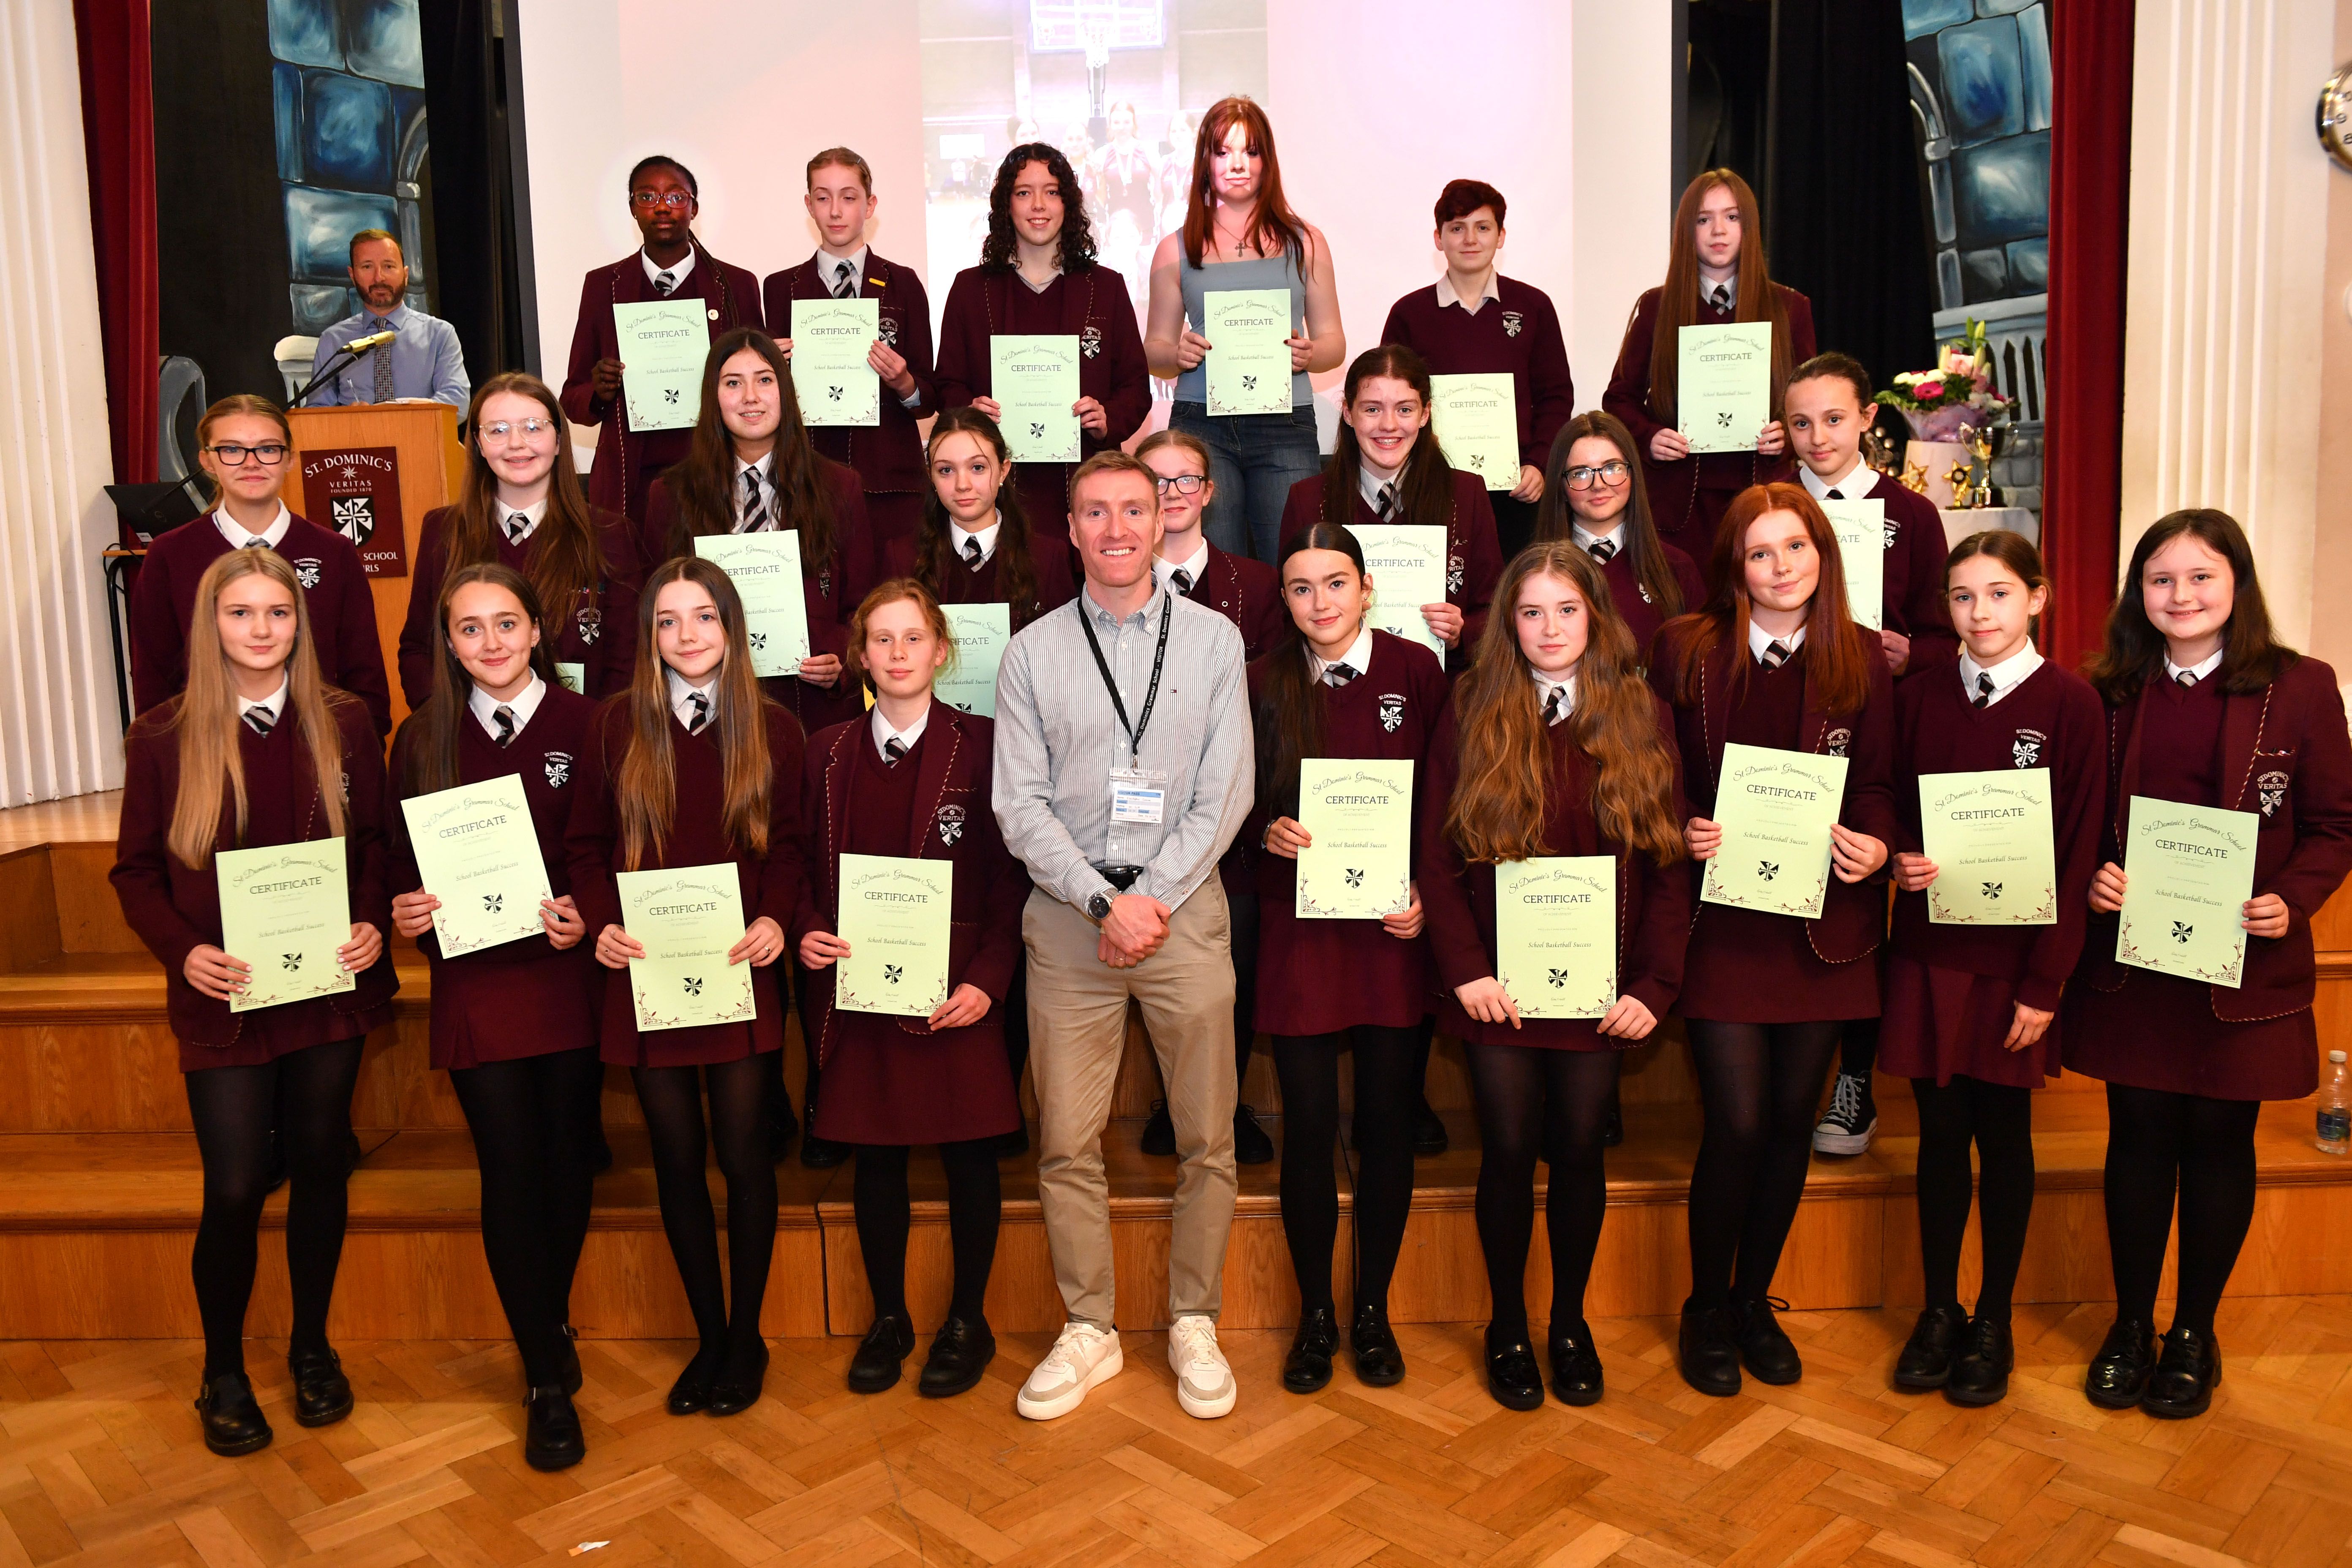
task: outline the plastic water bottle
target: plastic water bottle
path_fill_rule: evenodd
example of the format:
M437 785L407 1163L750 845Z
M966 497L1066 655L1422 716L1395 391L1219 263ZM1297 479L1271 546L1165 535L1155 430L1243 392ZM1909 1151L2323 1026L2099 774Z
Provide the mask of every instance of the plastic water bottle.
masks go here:
M2352 1150L2352 1070L2347 1070L2347 1051L2336 1049L2328 1051L2329 1071L2318 1092L2316 1118L2316 1144L2321 1152L2342 1155Z

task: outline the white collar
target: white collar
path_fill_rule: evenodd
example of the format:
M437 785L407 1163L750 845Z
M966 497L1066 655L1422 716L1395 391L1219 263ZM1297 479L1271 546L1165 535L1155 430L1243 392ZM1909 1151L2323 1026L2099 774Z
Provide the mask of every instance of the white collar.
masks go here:
M1499 300L1499 273L1497 268L1489 267L1483 289L1475 300L1464 300L1455 289L1450 271L1442 273L1434 287L1435 302L1440 309L1458 304L1467 314L1475 315L1486 300Z
M1571 716L1575 710L1578 682L1576 671L1572 668L1565 677L1554 678L1538 671L1523 661L1523 665L1538 689L1539 709L1554 690L1565 691L1565 699L1551 721L1555 725Z
M928 704L922 712L904 731L893 727L884 715L883 710L878 703L870 710L870 730L877 754L887 758L886 743L894 737L910 750L919 741L927 729L930 708Z
M1378 476L1369 461L1359 461L1359 487L1360 495L1377 515L1380 509L1379 492L1383 485L1395 487L1400 510L1403 504L1402 483L1411 461L1410 449L1406 464L1399 468L1393 476L1384 479Z
M1319 682L1328 670L1338 665L1349 666L1358 679L1367 675L1372 656L1373 629L1368 621L1360 626L1359 634L1340 658L1328 662L1308 649L1314 677Z
M1718 287L1729 289L1732 300L1732 308L1736 313L1739 289L1739 276L1735 268L1720 284L1709 281L1702 273L1696 280L1701 304L1711 305L1714 293Z
M1177 570L1182 570L1190 574L1191 581L1197 585L1204 576L1209 558L1210 546L1204 532L1197 540L1194 551L1189 558L1179 560L1163 555L1153 563L1157 580L1164 585Z
M238 697L238 716L241 721L246 714L257 710L262 710L273 723L285 714L291 680L282 675L276 691L257 702Z
M757 460L748 461L741 459L739 456L735 458L735 473L739 482L741 474L748 470L756 470L761 474L764 482L770 481L772 471L774 450L772 447Z
M870 257L870 246L861 243L856 249L845 255L836 256L821 246L815 254L814 262L821 286L830 294L835 281L839 265L846 261L851 267L851 280L856 287L853 293L861 291Z
M664 675L672 710L682 724L691 726L694 715L689 698L696 695L703 697L710 707L709 721L715 723L719 668L715 668L706 683L699 687L690 684L673 668L665 665Z
M951 518L949 521L951 550L961 562L965 560L964 546L967 540L978 540L981 550L981 563L984 564L992 558L1002 526L1001 510L992 512L991 522L985 527L976 531L968 531Z
M1980 665L1964 650L1959 656L1958 668L1964 696L1972 703L1979 695L1978 679L1979 674L1988 675L1993 684L1988 706L1997 703L2028 678L2045 661L2029 639L2018 651L1997 665L1989 667Z
M698 254L697 247L690 244L687 254L683 259L667 268L659 267L640 248L640 261L649 283L657 283L660 276L666 271L673 278L673 293L682 287L694 269Z
M2176 665L2168 654L2164 661L2168 679L2177 681L2183 673L2190 674L2201 682L2218 668L2226 652L2226 645L2193 667L2183 667Z
M1817 500L1826 499L1830 489L1839 489L1843 499L1850 500L1867 498L1873 491L1878 476L1857 453L1853 466L1834 480L1822 480L1808 467L1799 464L1801 482Z
M516 721L518 733L529 725L547 691L547 685L534 672L527 688L505 705L511 710ZM471 688L467 700L468 708L487 733L495 741L498 733L495 718L499 703L478 684Z
M1592 545L1604 540L1613 542L1621 552L1624 549L1623 530L1623 513L1606 532L1595 532L1588 529L1580 521L1571 521L1571 531L1573 542L1589 553Z
M1801 625L1793 632L1777 639L1760 627L1751 619L1748 625L1748 645L1751 656L1760 662L1764 651L1773 641L1778 640L1792 654L1804 644L1807 627Z
M1015 265L1013 273L1033 293L1042 295L1061 280L1064 276L1057 258L1055 269L1044 283L1034 281Z
M529 540L544 519L548 506L548 498L543 494L540 500L528 507L518 509L509 508L502 502L497 502L497 525L503 534L506 531L506 521L509 517L519 516L524 520L525 526L520 537L512 542L519 543Z
M211 513L215 526L234 549L246 547L247 540L257 537L241 524L235 522L223 507ZM281 545L292 521L292 515L284 501L279 500L276 517L268 528L258 535L269 548L276 549Z

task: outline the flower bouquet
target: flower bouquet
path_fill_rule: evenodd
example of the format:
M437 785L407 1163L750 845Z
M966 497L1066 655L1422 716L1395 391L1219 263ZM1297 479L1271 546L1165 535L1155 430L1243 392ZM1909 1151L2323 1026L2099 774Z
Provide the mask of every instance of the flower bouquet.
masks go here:
M2010 400L1993 389L1990 349L1982 321L1969 321L1963 337L1942 345L1935 370L1896 374L1894 386L1877 393L1874 401L1898 409L1909 424L1914 439L1925 442L1959 442L1976 428L2007 419L2011 412Z

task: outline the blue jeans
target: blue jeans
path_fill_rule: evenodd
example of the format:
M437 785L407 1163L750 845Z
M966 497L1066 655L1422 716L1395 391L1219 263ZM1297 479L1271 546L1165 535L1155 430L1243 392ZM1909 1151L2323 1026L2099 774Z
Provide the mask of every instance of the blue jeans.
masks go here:
M1203 404L1179 401L1172 405L1169 428L1194 436L1210 448L1210 475L1216 492L1204 523L1209 540L1223 551L1276 564L1281 518L1292 486L1321 470L1315 409L1311 404L1296 405L1289 414L1208 416Z

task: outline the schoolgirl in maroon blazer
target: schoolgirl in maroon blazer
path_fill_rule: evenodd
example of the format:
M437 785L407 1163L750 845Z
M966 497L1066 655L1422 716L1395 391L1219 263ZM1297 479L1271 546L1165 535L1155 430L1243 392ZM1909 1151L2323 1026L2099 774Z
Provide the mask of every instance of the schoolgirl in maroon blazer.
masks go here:
M1949 617L1964 647L1955 665L1901 683L1893 793L1903 826L1893 866L1898 893L1885 971L1882 1063L1912 1081L1919 1121L1917 1197L1927 1304L1895 1370L1897 1387L1943 1390L1953 1403L1978 1407L2003 1397L2013 1362L2009 1310L2032 1201L2032 1092L2060 1071L2057 1033L2050 1028L2063 985L2080 952L2105 794L2103 716L2095 692L2078 677L2042 659L2030 637L2048 595L2038 551L2013 531L1974 533L1949 553ZM1931 921L1931 889L1967 868L1937 866L1923 853L1921 794L1937 774L2040 769L2047 773L2056 894L2049 909L2030 910L2036 923L1987 926ZM1956 1279L1971 1194L1970 1142L1979 1153L1983 1272L1974 1315L1959 1307Z
M640 604L639 643L646 650L631 689L598 709L582 754L566 844L574 900L607 978L600 1037L604 1061L629 1067L648 1125L664 1222L701 1342L667 1396L672 1414L735 1415L759 1399L768 1354L758 1326L778 1215L762 1057L783 1048L783 998L773 964L787 948L783 931L800 897L798 779L805 743L797 720L762 695L752 674L740 601L723 571L698 557L678 556L654 569ZM751 964L752 1021L641 1031L626 966L645 951L625 931L614 873L731 864L735 864L747 929L727 961ZM705 1173L706 1139L727 1179L730 1278L724 1288Z
M1476 1208L1493 1306L1486 1345L1488 1389L1507 1408L1535 1409L1544 1391L1528 1340L1524 1282L1538 1156L1551 1164L1546 1210L1554 1282L1547 1348L1555 1393L1567 1404L1587 1406L1601 1398L1604 1375L1582 1304L1606 1207L1603 1135L1618 1078L1618 1053L1647 1038L1673 1005L1683 979L1692 886L1676 863L1684 858L1680 769L1664 709L1643 683L1632 632L1612 609L1599 565L1573 545L1556 541L1530 545L1507 569L1472 670L1456 684L1454 707L1433 742L1428 785L1421 794L1421 878L1441 994L1439 1025L1464 1042L1475 1087L1483 1154ZM1617 999L1599 1019L1526 1019L1497 977L1496 866L1538 856L1608 856L1615 859Z
M2221 1373L2213 1315L2252 1218L2255 1127L2261 1100L2298 1099L2315 1090L2318 1042L2312 1010L2316 978L2311 921L2352 868L2352 745L2334 670L2275 641L2249 546L2237 522L2219 510L2189 509L2161 518L2138 539L2108 622L2105 648L2085 671L2105 703L2107 790L2084 954L2061 1004L2065 1066L2106 1081L2110 1115L2105 1194L2118 1318L2089 1367L2085 1391L2095 1405L2180 1418L2203 1413ZM2252 814L2256 829L2253 891L2240 921L2248 934L2239 985L2207 984L2118 963L2116 928L2128 881L2125 855L2136 796ZM2152 1310L2177 1200L2179 1243L2175 1314L2158 1352Z
M1543 473L1544 490L1535 531L1537 541L1567 542L1588 553L1601 566L1613 608L1633 637L1638 662L1646 665L1658 627L1706 601L1700 569L1685 551L1660 540L1650 513L1642 459L1631 432L1617 416L1598 408L1575 416L1561 426L1548 455Z
M914 269L875 256L863 236L877 205L870 167L859 154L843 146L822 151L807 163L804 204L821 236L820 248L806 262L769 275L761 287L767 321L787 357L791 353L792 301L835 297L877 299L880 333L867 361L882 381L877 427L824 427L812 433L815 447L824 458L853 468L859 477L877 538L885 541L913 531L927 490L919 422L940 412L940 404L934 378L930 317L924 286Z
M1253 1026L1272 1035L1285 1113L1281 1199L1285 1232L1302 1299L1302 1316L1282 1376L1293 1393L1314 1393L1329 1383L1339 1334L1331 1279L1339 1207L1331 1163L1339 1131L1339 1052L1353 1049L1356 1263L1349 1342L1359 1380L1381 1387L1402 1381L1405 1364L1388 1320L1387 1296L1412 1198L1418 1026L1427 1011L1429 982L1419 889L1411 880L1397 889L1396 909L1379 920L1297 919L1297 855L1313 840L1299 820L1300 767L1309 758L1410 763L1415 788L1426 788L1423 763L1448 695L1444 671L1428 649L1364 626L1371 588L1358 542L1348 530L1318 522L1289 541L1281 564L1293 631L1248 669L1256 757L1255 806L1242 837L1262 847L1255 859L1259 921L1256 970L1283 981L1257 992Z
M631 172L628 188L629 209L646 241L638 252L586 274L562 395L562 411L576 424L599 427L588 499L596 507L642 521L652 480L689 450L688 429L636 430L631 426L625 404L614 305L688 297L702 303L711 336L763 324L758 280L751 272L714 258L691 231L699 188L692 174L674 159L658 154L641 160Z
M1742 1366L1767 1384L1794 1383L1802 1373L1798 1352L1776 1321L1767 1295L1802 1192L1818 1098L1844 1020L1880 1012L1877 959L1886 931L1884 867L1899 828L1890 790L1894 727L1893 686L1875 637L1850 619L1834 532L1809 493L1794 483L1754 486L1734 500L1719 531L1706 606L1662 628L1654 646L1649 679L1672 706L1692 816L1685 834L1695 862L1713 858L1722 839L1714 814L1726 742L1846 757L1849 764L1821 915L1810 919L1701 902L1693 920L1681 1008L1702 1093L1705 1123L1689 1198L1693 1293L1683 1310L1678 1355L1684 1378L1705 1394L1737 1393Z
M288 560L302 593L311 634L311 652L323 681L361 700L381 737L391 729L390 700L372 593L356 549L343 535L292 514L279 496L292 460L293 441L285 414L277 405L258 396L236 395L214 402L198 422L199 462L209 483L215 510L159 536L140 562L131 586L128 614L134 706L142 714L181 692L188 679L188 655L201 581L212 564L232 551L259 541Z
M323 682L311 650L312 628L294 566L272 550L238 550L216 559L197 582L186 690L135 721L127 738L117 860L110 874L126 921L165 969L167 1022L175 1038L204 1169L204 1201L191 1265L205 1342L204 1384L196 1403L207 1447L224 1456L253 1452L273 1436L246 1374L243 1342L276 1130L292 1184L284 1224L293 1317L289 1356L297 1422L308 1427L339 1421L352 1410L352 1394L325 1333L345 1223L351 1102L367 1032L389 1021L396 980L383 946L390 921L383 854L384 782L379 738L360 702ZM354 988L238 1013L229 1004L273 953L224 952L218 852L338 840L350 897L351 935L333 956Z
M1444 601L1420 606L1426 623L1446 649L1449 671L1466 668L1469 650L1476 646L1502 567L1492 505L1476 474L1451 467L1430 426L1430 368L1412 349L1384 343L1355 357L1345 378L1341 426L1333 454L1321 473L1292 486L1279 531L1286 542L1318 520L1343 526L1385 522L1444 526L1447 533L1447 593Z
M1507 374L1512 376L1521 468L1509 489L1492 493L1503 557L1513 556L1532 538L1546 486L1545 464L1557 433L1574 412L1574 389L1557 310L1549 295L1527 283L1499 275L1496 258L1506 240L1507 203L1500 191L1480 180L1458 179L1447 182L1435 203L1433 243L1447 261L1444 278L1406 293L1391 307L1380 341L1409 346L1420 353L1436 374Z
M576 665L582 693L597 700L627 689L635 668L636 607L644 573L636 528L619 514L588 506L573 468L568 426L554 391L528 373L509 372L492 377L475 391L467 412L468 463L459 502L425 514L412 570L408 611L399 640L399 674L405 701L414 711L433 695L446 645L437 619L444 576L473 564L498 563L529 578L541 605L559 607L541 634L551 669Z
M568 1330L570 1291L589 1222L604 1070L596 1045L604 980L571 895L565 845L576 763L584 750L596 704L556 682L536 589L518 570L489 561L457 567L438 592L431 620L440 650L431 693L404 724L394 743L388 840L394 927L424 951L432 971L430 1062L447 1072L468 1122L480 1174L483 1249L524 1366L527 1397L526 1461L542 1470L567 1468L586 1452L572 1399L582 1377ZM552 895L537 908L538 931L472 952L446 953L434 930L441 900L423 885L402 800L505 777L519 779Z
M1791 368L1813 357L1817 347L1809 300L1804 295L1769 279L1760 211L1752 192L1738 174L1721 168L1703 172L1685 187L1674 217L1665 281L1638 298L1601 405L1633 429L1643 448L1653 517L1662 536L1700 560L1711 554L1719 521L1733 497L1751 485L1790 478L1787 435L1780 419L1781 395ZM1772 325L1771 418L1758 434L1753 453L1712 453L1693 457L1675 423L1680 327L1736 322L1769 322Z
M930 488L917 531L881 545L881 577L913 579L942 605L1007 604L1013 632L1076 595L1066 527L1033 526L1004 439L993 418L975 405L951 407L936 420L926 446Z
M991 192L989 227L979 265L957 274L943 308L936 383L942 407L974 405L992 420L1002 420L1002 407L992 395L992 335L1053 333L1078 338L1081 393L1073 409L1081 419L1080 458L1120 446L1143 426L1150 411L1150 374L1131 301L1118 271L1096 260L1095 239L1077 178L1061 150L1042 142L1013 147L1001 163ZM1067 484L1075 464L1024 463L1014 478L1030 517L1059 522L1067 517Z
M811 1051L824 1062L825 1089L812 1123L821 1137L856 1147L854 1210L876 1317L846 1374L852 1391L876 1394L897 1384L915 1338L904 1285L909 1209L907 1167L909 1145L937 1143L946 1173L954 1273L953 1295L918 1383L919 1394L943 1398L975 1387L995 1351L983 1304L1002 1209L996 1145L1021 1123L1015 1081L1009 1070L1001 1026L1021 949L1020 915L1031 884L1024 868L1003 847L991 805L992 721L932 700L932 679L954 652L954 638L938 602L918 583L898 578L876 587L852 616L854 661L876 689L875 709L812 739L802 785L806 885L792 929L808 979ZM836 963L853 952L839 932L843 854L940 860L951 865L953 891L946 992L926 1017L835 1007Z

